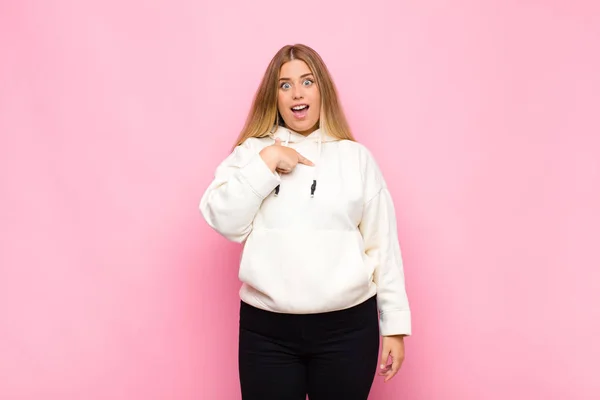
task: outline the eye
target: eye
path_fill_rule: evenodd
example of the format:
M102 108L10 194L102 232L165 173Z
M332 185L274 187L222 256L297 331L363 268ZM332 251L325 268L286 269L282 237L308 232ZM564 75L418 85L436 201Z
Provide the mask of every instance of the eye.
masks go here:
M280 85L280 88L287 90L287 89L291 88L291 86L288 82L284 82L284 83Z
M313 84L314 83L311 79L307 79L303 82L304 86L309 86Z

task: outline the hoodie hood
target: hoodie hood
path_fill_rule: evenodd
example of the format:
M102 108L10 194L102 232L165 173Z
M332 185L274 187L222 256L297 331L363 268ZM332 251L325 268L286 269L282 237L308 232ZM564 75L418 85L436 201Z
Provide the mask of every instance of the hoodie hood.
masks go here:
M276 130L269 135L273 140L279 138L284 146L288 146L292 143L296 144L316 142L318 147L317 154L317 158L312 160L315 164L313 171L313 177L312 184L310 187L311 196L313 198L316 190L322 151L322 144L325 143L338 141L338 139L326 134L320 128L314 131L310 134L306 136L300 134L286 127L278 126ZM280 188L279 184L275 189L275 196L279 195Z
M278 126L276 130L268 135L274 139L278 138L284 143L300 143L306 141L320 141L324 143L329 142L338 141L338 139L326 134L323 130L319 128L310 134L306 136L300 134L288 128L282 126Z

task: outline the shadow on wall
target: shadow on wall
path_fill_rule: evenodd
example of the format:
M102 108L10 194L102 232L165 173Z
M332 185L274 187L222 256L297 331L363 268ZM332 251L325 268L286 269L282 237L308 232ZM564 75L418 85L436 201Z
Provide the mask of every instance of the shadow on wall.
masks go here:
M191 266L188 270L187 285L192 297L191 305L188 314L194 321L192 347L199 350L193 352L198 359L193 361L195 375L198 383L194 385L195 398L234 400L240 399L237 352L238 348L239 307L240 303L239 290L238 268L241 252L241 246L227 241L215 233L204 230L202 236L196 232L187 263ZM197 225L203 225L202 221Z

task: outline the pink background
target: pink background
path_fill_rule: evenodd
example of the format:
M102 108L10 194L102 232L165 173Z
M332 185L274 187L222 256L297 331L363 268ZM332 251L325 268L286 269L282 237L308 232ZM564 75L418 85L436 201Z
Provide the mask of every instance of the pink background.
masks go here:
M395 199L414 319L414 336L407 340L407 358L401 373L388 385L376 379L371 400L599 399L600 273L600 7L594 1L300 1L63 1L4 1L0 2L0 400L67 400L240 399L237 376L238 262L240 249L209 229L196 209L200 196L240 130L254 92L270 57L285 43L303 42L319 51L331 69L356 136L372 150L385 173Z

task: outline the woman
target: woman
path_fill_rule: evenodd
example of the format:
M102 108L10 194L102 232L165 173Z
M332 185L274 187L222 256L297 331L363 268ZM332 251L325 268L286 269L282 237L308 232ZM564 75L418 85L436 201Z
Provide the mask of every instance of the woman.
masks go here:
M367 400L377 367L380 333L383 341L379 372L386 382L396 374L404 358L404 336L411 334L411 317L406 293L393 204L384 179L369 151L354 140L339 102L335 86L321 57L312 49L303 45L283 46L270 62L256 95L246 122L233 151L217 168L214 179L201 199L200 210L209 225L230 240L244 244L239 274L242 285L240 290L239 373L243 400L304 400L308 393L310 400Z

